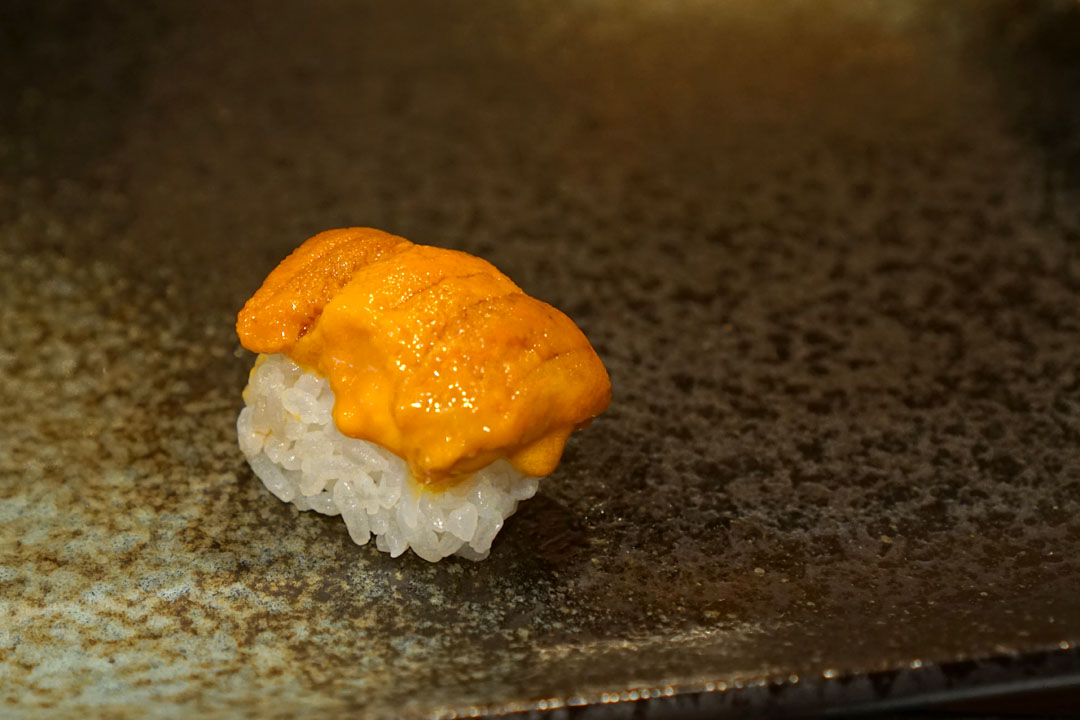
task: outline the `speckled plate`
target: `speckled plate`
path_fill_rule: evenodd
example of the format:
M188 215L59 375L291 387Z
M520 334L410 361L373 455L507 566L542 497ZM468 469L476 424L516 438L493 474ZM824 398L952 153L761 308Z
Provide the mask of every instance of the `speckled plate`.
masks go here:
M1080 329L1080 4L1050 3L471 2L394 4L321 1L314 3L4 3L0 10L0 495L0 713L6 717L173 717L195 711L220 717L447 716L520 710L601 717L846 710L971 692L1076 681L1080 669ZM410 554L396 560L350 542L340 519L296 512L262 489L236 448L234 423L250 358L231 330L236 310L283 254L319 229L371 224L422 242L477 252L580 323L608 365L616 394L611 410L572 442L559 469L506 526L487 561L429 564Z

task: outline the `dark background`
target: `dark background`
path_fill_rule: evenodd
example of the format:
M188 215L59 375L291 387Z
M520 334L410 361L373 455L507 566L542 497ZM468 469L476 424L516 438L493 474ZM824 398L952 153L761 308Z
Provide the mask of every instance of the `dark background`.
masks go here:
M663 688L695 697L693 707L653 701L595 708L590 712L725 713L856 708L943 691L1077 678L1080 598L1080 6L1075 3L757 3L732 2L206 3L3 3L0 16L0 268L2 311L0 486L6 506L0 591L10 627L0 648L3 700L22 712L141 709L300 714L518 708ZM231 327L236 310L283 255L318 230L361 224L487 257L528 291L566 310L588 334L613 376L613 408L569 446L563 466L505 528L488 562L428 565L411 556L394 561L350 544L339 520L297 514L262 491L231 441L249 356L240 358ZM1076 695L1044 694L1044 712L1071 709Z

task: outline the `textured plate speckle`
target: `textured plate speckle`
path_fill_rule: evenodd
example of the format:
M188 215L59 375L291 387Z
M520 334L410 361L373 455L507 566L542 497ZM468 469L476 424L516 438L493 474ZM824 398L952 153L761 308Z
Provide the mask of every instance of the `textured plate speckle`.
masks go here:
M628 701L610 712L718 713L765 707L836 707L945 689L1077 674L1080 603L1080 4L657 2L298 3L105 4L12 2L0 9L0 392L0 711L5 716L174 716L186 710L266 717L427 715ZM579 322L608 364L616 395L611 411L573 441L559 470L506 526L488 561L432 564L352 546L339 519L299 513L268 495L241 460L233 426L251 357L240 351L231 328L236 310L283 254L315 231L356 223L480 254Z

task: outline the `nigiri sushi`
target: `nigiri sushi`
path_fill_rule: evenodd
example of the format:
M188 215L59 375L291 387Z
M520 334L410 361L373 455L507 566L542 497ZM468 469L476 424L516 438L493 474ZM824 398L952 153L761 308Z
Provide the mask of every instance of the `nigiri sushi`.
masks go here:
M243 394L245 405L237 420L239 445L255 473L275 496L301 509L342 516L353 541L364 546L374 535L376 547L396 557L409 549L432 563L451 555L483 560L504 522L558 464L570 433L587 425L610 405L611 387L604 365L580 329L563 312L526 294L488 261L462 252L418 244L372 228L348 228L323 232L306 241L275 268L239 313L236 329L242 346L258 355Z

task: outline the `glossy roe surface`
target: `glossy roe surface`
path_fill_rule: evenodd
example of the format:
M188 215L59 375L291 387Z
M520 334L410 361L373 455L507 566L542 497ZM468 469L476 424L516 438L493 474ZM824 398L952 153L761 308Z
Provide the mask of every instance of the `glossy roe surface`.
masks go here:
M240 312L236 329L245 348L258 353L285 352L297 362L328 377L337 398L333 420L345 435L375 442L406 459L415 478L427 483L447 482L504 457L526 475L547 476L558 464L568 435L607 408L612 394L606 370L585 336L567 316L546 303L530 297L487 261L458 251L419 245L375 229L351 228L317 234L284 260Z

